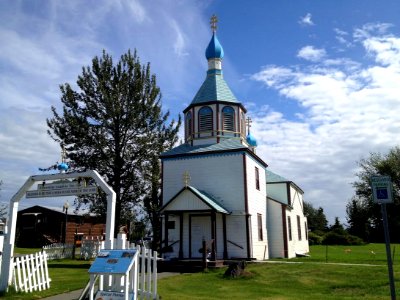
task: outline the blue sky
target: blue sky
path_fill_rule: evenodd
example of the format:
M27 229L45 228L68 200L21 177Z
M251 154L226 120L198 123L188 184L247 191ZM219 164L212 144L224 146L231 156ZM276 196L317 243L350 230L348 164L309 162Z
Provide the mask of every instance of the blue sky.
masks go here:
M59 85L66 82L74 84L83 66L90 65L91 59L104 49L116 59L129 49L136 48L143 63L150 62L162 91L164 108L169 110L175 119L191 101L204 79L207 66L204 51L211 37L209 22L210 16L215 13L219 19L217 34L225 52L223 66L225 78L235 95L246 106L253 121L252 132L258 140L257 154L269 164L271 170L297 183L305 192L304 198L316 207L322 206L331 222L336 215L345 221L345 206L354 193L351 184L355 179L357 161L375 151L384 152L398 143L400 100L400 33L399 29L400 1L264 1L260 0L202 1L131 0L107 1L12 1L0 0L0 124L0 177L3 181L0 201L7 202L29 176L37 173L37 167L46 167L59 160L59 148L46 133L46 118L51 117L50 105L60 108ZM21 208L37 203L59 206L60 199L22 200Z

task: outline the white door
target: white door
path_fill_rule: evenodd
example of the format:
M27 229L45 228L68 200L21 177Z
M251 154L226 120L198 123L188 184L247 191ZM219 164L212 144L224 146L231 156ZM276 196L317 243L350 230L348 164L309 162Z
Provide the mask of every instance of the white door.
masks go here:
M191 258L201 258L203 254L198 251L202 248L202 241L204 240L208 243L208 247L210 247L209 243L211 239L211 216L192 216L191 221Z

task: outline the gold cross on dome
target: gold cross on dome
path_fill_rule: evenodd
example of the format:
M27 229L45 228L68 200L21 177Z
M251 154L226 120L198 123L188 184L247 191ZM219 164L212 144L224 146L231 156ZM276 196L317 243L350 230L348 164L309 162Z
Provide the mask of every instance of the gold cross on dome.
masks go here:
M66 158L66 152L64 144L61 144L61 162L64 163Z
M216 32L218 19L216 15L214 13L211 17L210 24L211 24L211 28L213 32Z
M248 118L247 116L246 123L248 129L248 133L249 135L250 131L252 120L249 116Z
M186 188L189 184L191 179L190 175L188 171L185 171L183 175L183 181Z

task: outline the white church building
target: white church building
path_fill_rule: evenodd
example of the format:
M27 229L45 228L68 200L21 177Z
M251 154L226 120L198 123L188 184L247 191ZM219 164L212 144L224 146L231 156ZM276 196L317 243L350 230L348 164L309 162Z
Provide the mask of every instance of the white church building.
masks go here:
M307 221L303 213L303 191L295 184L267 170L267 163L256 154L257 141L245 128L249 123L246 114L246 109L234 95L223 78L222 63L224 51L216 36L215 24L213 24L213 35L206 51L206 57L208 61L208 71L204 82L188 107L184 110L185 140L183 144L161 154L162 170L162 247L169 250L165 257L183 259L194 259L202 257L201 249L203 239L207 242L211 255L211 259L235 259L262 260L274 257L291 257L308 252Z

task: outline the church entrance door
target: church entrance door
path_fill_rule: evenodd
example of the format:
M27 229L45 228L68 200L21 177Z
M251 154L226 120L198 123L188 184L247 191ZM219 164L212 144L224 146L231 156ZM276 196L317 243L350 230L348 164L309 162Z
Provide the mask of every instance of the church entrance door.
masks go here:
M202 248L202 241L204 240L208 242L211 240L211 216L191 216L191 258L201 258L203 254L198 251Z

